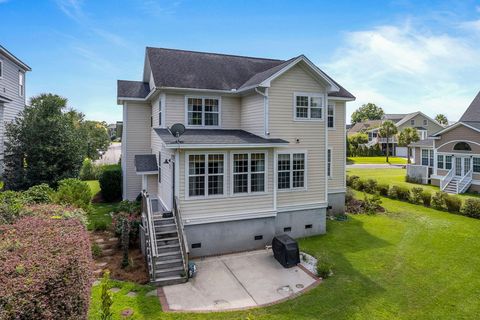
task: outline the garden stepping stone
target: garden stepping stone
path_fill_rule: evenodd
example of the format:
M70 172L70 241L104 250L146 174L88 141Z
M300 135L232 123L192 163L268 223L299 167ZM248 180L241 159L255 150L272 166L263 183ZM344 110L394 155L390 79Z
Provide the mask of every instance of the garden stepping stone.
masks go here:
M155 290L157 289L153 290L147 293L146 296L157 296L157 290Z
M118 238L116 237L111 237L113 238L109 238L108 241L118 241Z
M137 296L137 293L132 291L128 292L126 295L129 297L133 297Z
M111 255L113 253L113 249L106 249L102 251L103 255Z
M96 266L100 268L102 268L106 266L108 264L105 262L98 262L100 263L96 263Z
M95 276L96 275L100 275L102 273L103 269L98 269L94 271Z
M99 238L101 239L96 239L95 242L98 243L103 243L104 241L104 239L103 239Z
M121 312L121 316L125 318L130 317L134 314L132 313L134 313L132 309L125 309Z
M122 289L115 287L112 288L108 291L110 291L114 293L116 293L120 291Z

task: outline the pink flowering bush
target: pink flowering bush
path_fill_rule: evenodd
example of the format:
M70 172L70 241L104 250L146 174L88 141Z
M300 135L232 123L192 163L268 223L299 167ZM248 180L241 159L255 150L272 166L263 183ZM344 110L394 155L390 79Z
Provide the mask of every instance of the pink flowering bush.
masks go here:
M65 208L51 207L47 205L29 209L36 214L21 217L12 224L0 226L0 319L85 319L87 315L91 285L93 280L91 251L89 238L85 227L79 219L66 217L63 213L69 210Z

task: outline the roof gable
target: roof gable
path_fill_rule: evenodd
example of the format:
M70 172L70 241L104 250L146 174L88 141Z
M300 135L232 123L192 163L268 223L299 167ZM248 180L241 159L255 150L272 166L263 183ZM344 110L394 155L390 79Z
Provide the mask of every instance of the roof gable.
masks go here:
M459 121L462 122L480 122L480 92L479 92L469 106L462 116Z

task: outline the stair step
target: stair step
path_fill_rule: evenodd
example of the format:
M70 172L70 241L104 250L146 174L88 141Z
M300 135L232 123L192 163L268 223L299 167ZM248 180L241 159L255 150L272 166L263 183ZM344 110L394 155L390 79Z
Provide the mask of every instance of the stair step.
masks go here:
M180 267L173 267L168 269L155 271L155 273L163 273L179 271L184 271L183 266L178 266Z
M165 260L155 262L156 265L163 265L173 263L181 262L183 265L183 260L179 258L175 259Z
M159 235L170 234L175 233L176 235L177 231L175 228L175 230L171 230L163 231L155 232L156 237L157 236Z
M171 237L161 238L157 239L157 242L161 241L162 242L168 241L179 240L177 236L175 237Z
M168 277L156 278L154 282L152 283L155 285L161 286L177 284L186 282L188 278L179 276L174 276L172 277Z

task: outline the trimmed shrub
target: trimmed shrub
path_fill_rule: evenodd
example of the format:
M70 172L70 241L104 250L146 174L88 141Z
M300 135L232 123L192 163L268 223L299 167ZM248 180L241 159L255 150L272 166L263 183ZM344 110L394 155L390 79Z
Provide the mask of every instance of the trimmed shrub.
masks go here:
M125 212L131 214L136 214L140 215L141 211L141 202L139 201L132 201L124 200L120 202L116 208L115 212Z
M102 168L99 178L99 182L103 199L106 201L111 202L117 200L121 198L122 190L122 176L121 167L117 165Z
M462 205L462 200L457 196L453 195L449 195L445 197L445 204L448 211L448 212L455 213L459 213Z
M25 206L22 211L23 215L30 216L41 216L50 218L55 219L63 219L67 220L70 219L74 219L80 221L85 227L88 223L87 214L83 209L71 206L60 205L56 204L34 204Z
M0 319L86 319L89 302L91 285L93 281L91 251L88 234L84 226L76 219L54 219L42 216L22 217L11 225L4 225L0 227L0 273Z
M424 206L429 207L431 204L431 200L432 196L431 192L427 191L424 190L421 194L422 201Z
M369 179L364 182L364 191L368 193L372 193L372 194L377 192L377 181L373 179Z
M59 181L59 186L55 198L56 202L62 204L72 205L83 209L88 212L90 211L91 207L91 199L92 197L91 190L88 184L78 179L69 178Z
M461 209L461 213L466 216L474 218L480 219L480 199L467 198L464 202L464 203Z
M317 275L323 279L325 279L329 277L333 274L333 264L327 261L323 261L323 260L317 262L316 271L317 271Z
M0 224L9 224L13 223L25 213L22 210L25 204L25 200L21 192L9 191L0 192Z
M388 184L378 184L377 186L377 190L380 195L383 196L388 196L389 188L390 188Z
M97 173L98 169L97 168L94 164L91 159L87 158L83 161L80 171L79 176L80 180L96 180L97 178Z
M353 175L351 176L347 175L346 178L346 185L350 187L354 187L353 186L354 181L360 179L359 176Z
M415 204L419 204L422 202L422 198L423 188L419 187L413 187L410 191L410 202Z
M379 196L375 194L376 195L368 196L365 192L364 196L363 207L365 213L370 214L374 214L378 212L381 207L381 200Z
M139 230L141 222L141 216L138 214L130 214L126 212L118 212L113 215L112 224L115 235L121 239L123 232L122 228L123 224L123 221L126 221L128 225L129 235L129 241L130 245L136 244L139 238Z
M354 198L354 194L351 188L347 187L345 195L345 204L347 204L351 202Z
M444 192L438 191L439 192L435 192L431 199L431 206L436 209L439 210L445 210L446 208L445 198L449 195Z
M352 188L358 191L364 191L365 187L365 180L358 178L360 179L355 179L352 183Z
M388 195L390 198L399 200L404 201L408 201L410 196L410 192L408 188L402 186L394 185L390 187Z
M41 184L39 185L33 186L24 192L23 195L25 199L28 203L51 203L55 192L48 184Z

